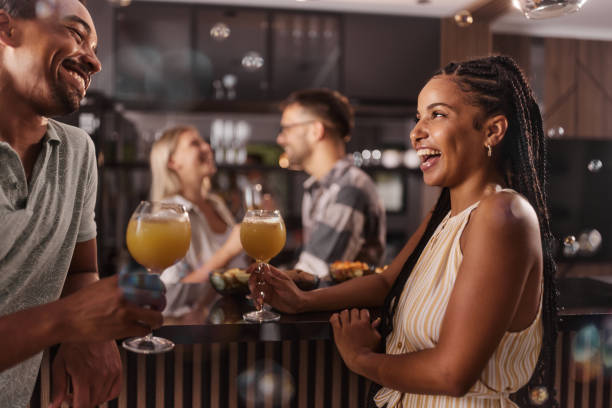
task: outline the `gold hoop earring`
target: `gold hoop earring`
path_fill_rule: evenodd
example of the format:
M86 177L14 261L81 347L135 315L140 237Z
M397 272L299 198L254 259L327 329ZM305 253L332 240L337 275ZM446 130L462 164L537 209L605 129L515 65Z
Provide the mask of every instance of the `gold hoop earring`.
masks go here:
M487 151L487 155L489 158L492 157L492 148L490 144L488 144L486 145Z

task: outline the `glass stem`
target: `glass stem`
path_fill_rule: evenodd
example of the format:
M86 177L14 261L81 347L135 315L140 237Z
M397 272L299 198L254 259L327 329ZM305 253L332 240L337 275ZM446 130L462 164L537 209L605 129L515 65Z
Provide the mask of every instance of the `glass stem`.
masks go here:
M153 334L151 330L146 336L141 337L141 343L147 342L151 343L153 340ZM148 273L151 274L155 274L160 275L162 271L158 269L146 268ZM147 309L148 309L152 308L148 305L144 305L143 307Z
M263 262L258 262L257 269L257 275L256 282L258 289L258 296L255 302L255 304L257 311L261 312L263 309L265 294L263 289L265 285L265 281L263 277L264 270L263 270L265 263Z

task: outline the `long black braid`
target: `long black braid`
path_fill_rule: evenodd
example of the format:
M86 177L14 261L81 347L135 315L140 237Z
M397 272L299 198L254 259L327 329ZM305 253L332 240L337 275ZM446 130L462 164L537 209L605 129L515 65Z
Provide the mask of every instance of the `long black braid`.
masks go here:
M555 349L557 333L557 295L551 231L547 199L546 141L543 131L541 113L523 73L514 60L505 56L492 56L458 63L450 63L434 76L445 75L455 82L466 95L470 103L482 109L483 115L474 122L475 128L480 128L484 119L497 114L504 114L510 123L500 146L500 170L505 177L508 186L526 197L538 214L544 261L544 287L542 313L544 335L542 348L535 371L529 383L511 397L522 407L534 406L529 397L529 391L535 387L546 386L549 398L543 406L557 407L554 386L555 360ZM440 195L424 234L408 259L385 300L380 331L385 345L387 336L393 331L393 320L399 297L410 274L429 239L450 208L449 190L445 188ZM368 401L369 406L374 406L372 399L380 386L373 384Z

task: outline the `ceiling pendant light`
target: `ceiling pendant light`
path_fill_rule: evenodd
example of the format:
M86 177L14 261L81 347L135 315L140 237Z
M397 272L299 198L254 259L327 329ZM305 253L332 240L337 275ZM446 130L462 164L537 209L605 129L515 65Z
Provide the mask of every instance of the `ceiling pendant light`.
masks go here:
M513 0L513 5L518 9L529 19L539 19L556 17L578 11L589 0Z

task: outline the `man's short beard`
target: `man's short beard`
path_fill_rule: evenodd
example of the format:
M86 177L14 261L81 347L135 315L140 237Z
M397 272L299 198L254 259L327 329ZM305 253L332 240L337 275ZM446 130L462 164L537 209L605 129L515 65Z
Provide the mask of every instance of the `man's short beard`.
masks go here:
M54 98L58 104L59 111L58 115L66 115L72 113L76 111L80 108L80 103L82 98L78 95L64 88L64 89L56 84L54 87L53 92Z

